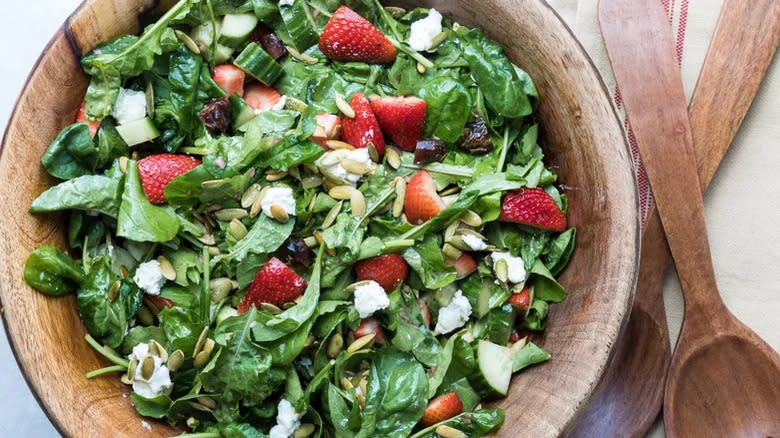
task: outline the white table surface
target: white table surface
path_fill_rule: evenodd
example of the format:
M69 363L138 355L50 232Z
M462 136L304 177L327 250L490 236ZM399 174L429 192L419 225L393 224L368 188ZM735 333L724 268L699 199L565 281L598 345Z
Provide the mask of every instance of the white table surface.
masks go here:
M749 139L738 137L728 153L705 198L708 225L715 267L724 300L730 309L776 349L780 347L780 266L780 233L777 228L780 218L780 204L775 197L780 191L777 173L780 168L780 152L775 138ZM17 95L38 55L52 35L81 0L33 0L33 2L6 2L0 23L0 41L12 42L3 45L3 61L0 65L0 134L4 129ZM57 433L35 400L20 372L8 344L4 329L0 327L0 413L0 436L33 437L58 437ZM676 339L682 316L682 300L679 286L673 272L666 277L665 300L672 339ZM771 111L778 115L773 121L780 124L780 114L774 108L780 95L780 82L768 80L762 86L765 92L755 103L744 123L745 128L754 123L751 113L758 111ZM663 432L659 422L649 435L654 438L663 437ZM775 62L768 77L778 68Z

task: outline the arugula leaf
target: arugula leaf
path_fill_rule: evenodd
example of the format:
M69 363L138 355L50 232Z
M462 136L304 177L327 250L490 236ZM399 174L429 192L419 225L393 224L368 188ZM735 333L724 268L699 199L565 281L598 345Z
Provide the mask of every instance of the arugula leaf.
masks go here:
M119 71L115 68L109 65L97 64L87 72L92 76L84 99L86 116L92 120L100 120L110 115L114 106L120 91L122 81Z
M549 360L551 356L544 350L530 341L526 346L519 350L513 357L513 372L517 372L529 366Z
M75 209L100 212L116 218L118 212L119 182L115 179L98 175L84 175L64 182L48 189L32 202L29 212L34 213L50 212L62 210Z
M166 242L172 240L179 231L179 219L171 209L152 205L147 199L140 181L136 162L132 159L128 164L117 222L117 235L138 242Z
M84 274L76 262L72 260L69 256L57 248L49 246L43 246L36 249L28 256L24 269L24 279L30 286L43 293L54 296L60 296L73 292L84 279Z
M79 314L90 334L105 344L113 348L119 347L123 341L127 328L126 314L121 295L112 301L107 295L111 286L116 279L110 269L108 257L99 257L93 263L89 273L82 283L77 295L77 305Z
M461 135L470 115L472 103L470 93L462 84L448 77L439 77L424 84L418 91L418 96L427 102L427 108L424 138L430 138L435 136L448 143L456 142Z
M456 273L454 267L445 264L443 254L440 247L441 245L440 236L433 234L427 234L421 243L405 250L402 255L405 260L409 265L420 277L425 288L432 290L441 288L455 281L456 279Z
M70 125L63 129L49 146L41 159L42 164L51 175L60 179L69 179L93 173L97 165L97 149L91 136L89 126L83 122Z

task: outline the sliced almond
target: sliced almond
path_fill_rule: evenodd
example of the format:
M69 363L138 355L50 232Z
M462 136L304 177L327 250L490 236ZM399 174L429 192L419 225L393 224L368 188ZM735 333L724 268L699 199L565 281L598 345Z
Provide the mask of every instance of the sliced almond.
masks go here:
M348 346L347 351L349 353L353 353L364 348L368 346L374 341L375 335L374 333L370 333L357 339Z
M160 255L157 259L160 266L160 270L164 278L170 281L176 280L176 273L170 261L164 256Z
M272 217L276 220L281 223L285 223L289 221L289 215L285 209L281 206L277 204L270 205L270 210Z
M401 216L403 212L404 208L405 201L405 197L407 185L406 181L401 177L397 177L395 180L395 191L396 195L395 199L393 203L392 212L393 216L397 218Z
M352 194L355 190L352 186L346 185L342 185L340 186L336 186L329 190L328 194L333 198L339 200L351 200Z
M353 217L357 217L358 218L363 217L366 213L366 200L362 192L358 190L353 190L350 200L351 209Z
M380 160L379 154L377 149L373 142L368 142L367 147L369 154L369 156L373 162L378 163Z
M333 225L344 204L344 201L340 201L332 207L324 219L322 225L322 229L326 229Z
M193 351L193 356L191 357L195 358L196 356L201 350L203 346L208 335L209 329L208 327L204 327L197 340Z
M120 169L123 173L126 172L129 161L129 158L125 156L121 156L120 158L119 156L119 165Z
M385 154L387 162L393 169L398 169L401 164L401 158L399 153L396 149L391 147L386 150Z
M211 301L216 303L221 301L228 296L233 288L232 283L230 279L225 277L221 277L210 280L209 285L210 291Z
M108 299L112 302L116 300L119 294L119 291L121 286L121 282L120 280L116 280L112 285L109 290L108 293Z
M246 209L251 207L254 203L259 195L261 188L258 184L253 184L246 190L242 196L241 203L241 207Z
M318 175L311 175L306 177L302 178L301 183L302 188L307 189L318 187L324 182L323 178Z
M468 438L468 435L461 431L457 429L445 425L441 425L435 429L435 433L443 438Z
M205 396L201 396L196 398L197 402L209 408L210 409L215 409L217 405L215 400L213 398Z
M346 142L338 140L332 139L328 139L330 140L326 140L325 144L329 149L336 150L347 150L351 151L356 149L354 146Z
M280 180L284 178L288 175L288 171L271 171L273 172L268 172L265 177L266 181L273 182Z

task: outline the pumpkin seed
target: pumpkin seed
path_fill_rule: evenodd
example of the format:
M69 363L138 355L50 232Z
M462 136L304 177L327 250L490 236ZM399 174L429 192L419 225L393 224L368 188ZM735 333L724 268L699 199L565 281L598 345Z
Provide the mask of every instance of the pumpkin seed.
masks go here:
M146 356L140 364L141 368L141 377L146 380L151 379L155 368L155 361L153 356Z
M210 354L210 353L204 351L200 351L195 357L193 363L194 368L199 369L205 367L209 360Z
M373 343L375 336L374 332L363 336L357 339L348 346L347 351L348 353L352 353L356 351L360 350L368 346Z
M276 315L282 312L282 309L275 305L271 303L262 303L262 309L274 315Z
M462 238L461 236L457 235L455 235L447 242L456 248L462 251L471 251L470 245L469 247Z
M237 239L235 240L241 240L249 233L246 227L239 219L235 218L230 221L229 226L229 230L232 235Z
M351 151L356 149L352 144L343 141L332 139L328 139L330 140L326 140L325 144L329 149L334 150L346 150Z
M457 186L453 186L448 188L447 188L439 192L439 196L448 196L457 193L459 193L461 189Z
M139 363L138 359L133 354L133 358L128 365L127 374L131 379L134 379L137 369L137 367Z
M147 111L148 116L150 119L154 119L155 108L154 101L154 90L152 82L148 82L145 91Z
M468 438L468 435L457 429L445 425L441 425L435 429L435 433L443 438Z
M440 33L436 35L432 38L430 43L428 46L427 51L430 51L434 49L447 40L447 36L448 37L446 32L440 32Z
M508 262L504 259L499 259L495 264L494 271L498 280L505 283L508 278Z
M268 172L265 177L266 181L273 182L280 180L284 178L288 175L288 171L271 171L273 172Z
M146 306L142 306L138 311L135 317L142 326L149 326L154 325L154 316L150 310Z
M165 347L155 340L151 340L149 343L149 351L159 357L163 362L167 361L169 356Z
M365 286L371 283L373 281L371 280L363 280L351 284L345 287L344 291L348 293L353 293L358 287Z
M120 265L120 274L122 279L126 279L128 277L129 273L129 272L126 266L122 265Z
M214 246L209 246L208 248L208 252L210 256L215 256L220 255L221 252L219 248Z
M355 112L349 104L341 95L337 94L335 97L335 102L337 107L345 116L349 118L353 118L356 116Z
M212 302L218 302L224 299L230 293L233 288L232 283L230 279L225 277L221 277L210 280L209 284L211 299Z
M320 170L319 169L315 164L311 163L303 163L303 165L304 169L313 174L319 174Z
M324 219L322 225L322 229L326 229L330 227L335 221L343 206L344 201L340 201L332 207Z
M344 157L344 155L340 153L330 152L323 155L320 160L320 167L328 167L333 166L339 163Z
M459 198L459 194L451 194L453 195L442 196L441 198L446 207L454 203Z
M300 168L297 166L296 166L289 169L289 174L299 181L301 180L301 175Z
M281 223L285 223L289 221L289 215L285 209L281 206L277 204L270 205L270 212L274 219Z
M365 396L364 395L360 393L356 393L355 396L356 400L360 406L361 408L365 408L366 402Z
M128 385L132 385L133 383L133 382L132 378L125 374L124 374L120 377L120 381L125 384Z
M241 207L246 209L252 206L257 198L261 190L260 186L256 184L253 184L246 190L242 196L241 203Z
M393 201L392 213L395 218L400 217L404 209L405 197L407 185L406 181L401 177L395 177L395 190L396 196L394 202Z
M214 399L206 396L196 397L197 402L209 408L210 409L215 409L217 405Z
M387 162L392 168L397 170L401 164L401 160L400 155L395 148L388 148L385 154Z
M161 272L164 278L170 281L176 280L176 272L173 267L170 261L164 256L160 255L157 259L158 263L159 263Z
M204 412L211 412L211 409L199 403L191 401L187 401L187 402L193 409Z
M384 9L394 18L399 18L406 14L406 10L400 7L392 6L388 6Z
M332 188L328 193L332 198L339 200L350 200L352 195L355 190L352 186L346 185L337 186Z
M328 343L326 351L327 357L331 359L335 359L338 355L342 348L344 344L344 340L342 335L336 332L330 339Z
M234 219L242 219L246 217L248 213L245 209L241 208L227 208L215 212L215 216L221 221L228 222Z
M129 161L129 158L125 156L121 156L120 158L119 156L119 164L120 170L124 173L126 172Z
M318 58L312 56L301 52L290 46L286 46L288 53L294 58L306 64L311 65L316 64L319 62Z
M184 32L180 30L174 30L175 34L178 40L184 44L188 49L196 55L200 55L200 49L196 43Z
M213 234L209 233L204 233L203 235L197 238L199 241L208 246L212 246L216 244L215 238L214 238Z
M304 423L293 433L293 438L306 438L310 436L314 432L316 428L314 424L308 423Z
M230 317L237 315L237 311L234 307L226 306L222 307L217 315L216 319L217 327L225 320Z
M370 157L373 162L378 163L380 160L379 154L373 142L368 142L367 147L369 154Z
M116 280L109 289L107 298L112 302L116 300L118 296L120 287L121 286L121 282L120 280Z
M458 228L456 231L456 235L469 235L473 237L484 241L488 239L483 235L482 234L470 229L466 228Z
M305 177L301 180L301 186L305 189L309 189L314 188L320 186L324 182L323 178L317 175L313 175Z
M351 195L350 202L353 217L359 218L364 216L366 213L366 201L363 193L358 190L354 190Z
M459 225L460 224L456 221L452 223L445 229L444 236L444 240L445 242L449 242L455 234L456 231Z
M351 173L360 175L364 175L370 173L374 168L373 166L369 166L364 163L350 159L345 159L341 161L341 166L346 170Z
M467 225L474 227L480 227L482 224L482 218L477 213L472 210L467 210L460 216L460 220Z
M210 180L204 181L201 183L201 187L205 189L212 189L217 188L221 186L225 183L225 179L217 179L215 180Z
M354 386L350 380L346 377L342 377L340 381L341 385L344 390L348 391L354 388Z
M167 366L170 370L175 372L180 368L184 361L185 356L182 350L177 349L170 355L167 362Z
M291 96L287 96L286 102L285 103L285 107L292 110L299 112L303 112L308 106L305 102Z
M258 197L255 201L253 205L251 207L250 212L249 214L250 218L254 218L259 214L262 209L262 198Z
M305 238L304 237L304 242L309 248L313 248L318 246L318 242L316 238L313 236L309 236Z
M443 246L442 251L447 258L455 260L461 257L463 253L457 248L449 243L445 243Z
M422 75L423 74L426 72L426 68L425 67L421 62L417 62L416 67L418 73Z
M209 328L208 327L204 327L198 338L193 351L193 356L191 357L195 358L196 356L201 350L207 338L208 332L209 332Z

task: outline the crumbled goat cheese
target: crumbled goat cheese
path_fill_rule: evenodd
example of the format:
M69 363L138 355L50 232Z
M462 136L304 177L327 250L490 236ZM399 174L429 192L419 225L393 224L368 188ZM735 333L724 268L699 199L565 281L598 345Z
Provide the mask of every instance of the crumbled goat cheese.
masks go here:
M453 297L450 303L447 306L440 308L435 329L435 334L446 334L465 325L468 321L472 311L471 305L467 298L463 296L462 290L458 290Z
M294 216L296 213L296 202L291 188L287 187L277 187L273 188L269 188L266 192L261 202L262 211L268 216L273 217L271 213L271 205L279 205L286 211L288 215Z
M280 0L279 2L279 6L291 6L294 4L294 0Z
M316 166L325 169L336 177L345 180L353 186L361 179L363 175L349 172L341 165L341 161L347 159L361 163L374 169L375 165L371 159L367 148L360 148L350 151L345 149L329 151L322 155L315 163ZM322 165L323 160L326 156L330 157L335 155L338 159L335 163L327 166Z
M521 257L516 257L512 256L507 252L495 252L491 254L494 270L498 260L505 260L508 267L508 280L512 283L520 283L525 281L526 274L524 262Z
M278 405L278 410L276 419L277 423L270 431L270 438L288 438L301 426L300 419L301 416L295 412L293 405L287 399L282 399Z
M121 88L111 114L117 121L121 125L136 121L144 118L147 114L146 96L143 91L137 91Z
M411 26L411 30L408 42L409 46L414 50L419 51L427 50L430 46L434 37L442 32L442 15L434 9L431 9L428 16L426 18L415 21Z
M159 262L156 260L150 260L150 261L140 264L137 268L133 278L134 281L138 287L144 290L144 292L150 295L159 295L162 287L166 281L161 271Z
M138 363L133 379L133 391L143 397L148 398L153 398L159 396L168 389L172 387L169 370L163 363L159 356L149 354L149 346L145 343L139 343L133 348L133 352L128 356L130 360L136 359ZM142 369L141 365L145 358L150 356L154 358L154 369L152 375L148 380L143 377Z
M367 283L357 286L354 292L354 300L355 306L361 318L365 318L373 315L376 311L384 309L388 307L390 303L387 295L382 286L372 280Z
M486 242L473 235L465 234L461 236L464 243L470 248L475 251L481 251L486 250L487 246Z

